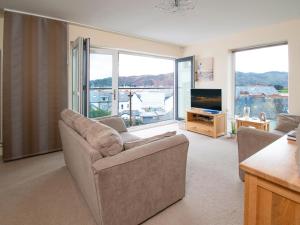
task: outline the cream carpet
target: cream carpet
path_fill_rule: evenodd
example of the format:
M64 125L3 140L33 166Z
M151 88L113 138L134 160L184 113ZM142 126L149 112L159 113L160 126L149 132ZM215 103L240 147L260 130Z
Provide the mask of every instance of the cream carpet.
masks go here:
M235 141L224 137L215 139L178 129L177 124L163 126L134 132L137 136L146 137L166 131L175 130L186 135L190 141L187 169L186 197L150 219L143 224L147 225L243 225L243 186L238 177L237 145ZM96 225L84 200L75 185L65 166L62 153L59 152L7 163L0 163L0 225Z

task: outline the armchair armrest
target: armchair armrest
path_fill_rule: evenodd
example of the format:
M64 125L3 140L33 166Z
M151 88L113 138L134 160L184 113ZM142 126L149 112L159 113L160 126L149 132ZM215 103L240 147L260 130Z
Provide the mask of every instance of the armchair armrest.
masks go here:
M280 131L283 132L287 133L292 130L296 129L299 125L300 121L300 116L295 115L291 114L287 114L283 113L277 116L277 125L275 129Z
M127 129L125 124L122 118L115 116L111 117L108 117L99 119L98 121L116 130L120 133L123 132L127 132Z
M93 164L94 176L95 176L97 193L101 203L103 224L140 224L147 218L151 217L165 208L184 197L185 193L186 164L188 147L188 139L183 135L177 135L140 146L124 151L114 156L99 160Z
M281 137L280 135L263 131L262 130L252 129L254 128L240 127L237 133L238 149L238 153L239 163L243 161L262 149L273 142ZM244 172L240 169L239 168L239 173L241 180L244 180Z

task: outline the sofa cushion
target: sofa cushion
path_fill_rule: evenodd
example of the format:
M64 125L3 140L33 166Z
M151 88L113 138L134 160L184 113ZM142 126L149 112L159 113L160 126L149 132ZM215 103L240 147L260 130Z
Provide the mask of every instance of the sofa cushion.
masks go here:
M122 139L124 143L126 142L130 142L134 141L142 139L141 138L128 132L124 132L120 133Z
M121 137L119 133L115 130L103 124L99 123L95 123L91 126L90 126L86 132L86 139L89 144L95 149L99 151L103 156L112 156L119 153L123 150L123 142Z
M124 150L126 150L139 146L143 145L156 141L169 137L176 135L176 131L171 131L173 132L168 132L158 135L151 137L138 140L124 143Z
M80 117L82 117L82 115L80 115L80 114L69 109L66 109L61 112L61 117L64 122L70 127L74 129L73 121Z
M73 125L75 130L76 131L84 138L86 139L88 129L94 124L97 123L97 122L82 116L82 117L77 118L73 121Z
M285 133L287 133L292 130L296 129L299 125L300 121L300 116L293 115L289 114L286 114L282 113L277 116L277 125L275 129Z
M116 130L120 133L123 132L127 132L127 129L123 119L119 117L113 116L112 117L102 118L98 120L100 122Z

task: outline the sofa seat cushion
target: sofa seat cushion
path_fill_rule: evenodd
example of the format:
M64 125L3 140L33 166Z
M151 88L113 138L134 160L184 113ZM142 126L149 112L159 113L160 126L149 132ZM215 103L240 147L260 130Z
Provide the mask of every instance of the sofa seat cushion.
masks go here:
M124 142L124 150L126 150L143 145L153 142L169 137L174 136L176 135L176 131L171 131L173 132L167 132L162 134L147 138L142 139L129 142Z
M100 123L95 122L92 126L90 126L86 132L86 139L89 144L96 150L100 152L103 156L107 157L108 156L112 156L119 153L123 150L123 141L119 133L115 130L101 123Z
M128 132L123 132L121 133L120 134L120 135L123 141L123 143L128 142L137 141L135 140L140 140L141 138Z
M74 129L74 123L73 125L74 119L75 121L78 117L79 118L83 116L81 115L80 114L73 111L69 109L66 109L61 112L61 117L64 122L70 127Z

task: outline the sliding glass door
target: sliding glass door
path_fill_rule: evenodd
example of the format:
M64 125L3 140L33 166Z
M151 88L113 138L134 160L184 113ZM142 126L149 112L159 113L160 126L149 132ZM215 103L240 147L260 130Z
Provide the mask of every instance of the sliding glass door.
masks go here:
M116 51L110 50L98 49L92 48L90 54L90 68L89 91L89 105L88 103L89 111L89 117L94 118L106 116L117 115L118 113L118 95L117 97L118 79L117 75L118 73L118 64L117 62L118 56Z
M176 98L177 102L176 107L176 119L182 120L185 119L186 115L186 110L190 108L191 106L191 88L194 88L194 58L195 57L191 56L189 57L181 58L176 60L176 64L175 68L176 74Z
M78 37L72 44L72 109L86 116L88 115L88 108L86 107L88 99L88 91L89 85L88 87L89 73L89 60L90 52L89 39L84 39L86 38Z
M73 85L72 96L73 110L77 111L91 118L98 118L108 116L118 115L123 118L127 126L132 126L157 122L174 119L174 72L175 68L174 59L167 58L148 55L138 54L105 49L91 48L87 57L87 51L85 51L84 39L78 38L72 49L72 77Z

